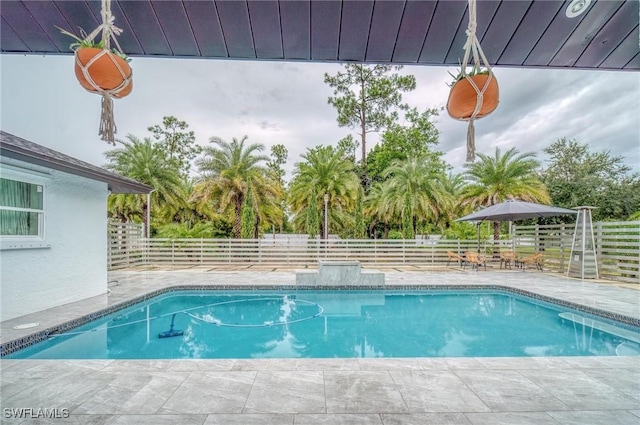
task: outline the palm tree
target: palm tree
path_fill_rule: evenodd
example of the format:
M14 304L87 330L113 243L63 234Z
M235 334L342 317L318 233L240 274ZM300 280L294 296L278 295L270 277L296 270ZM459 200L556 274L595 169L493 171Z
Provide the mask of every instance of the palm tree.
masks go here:
M437 222L443 214L447 212L452 204L451 199L443 184L444 177L437 166L428 157L412 157L405 160L393 160L390 166L383 171L382 176L386 180L379 207L390 212L391 216L401 218L403 223L403 232L406 237L413 237L417 229L418 223L430 220Z
M250 184L247 184L248 188L245 197L241 213L241 221L242 225L241 232L241 237L244 239L252 239L258 237L257 233L256 216L254 206L253 198Z
M387 239L390 231L390 224L393 218L391 210L384 200L386 199L389 186L387 182L376 182L371 188L364 201L364 213L371 221L369 227L370 232L379 224L383 225L382 234L383 239Z
M110 194L107 200L107 209L110 218L118 220L123 223L140 220L143 221L144 217L144 206L145 200L140 195L126 194Z
M196 165L202 174L202 178L196 188L197 196L210 201L219 203L219 209L232 215L233 219L233 233L235 238L240 238L242 234L242 209L249 187L251 187L254 207L260 209L257 216L258 226L267 217L275 217L271 210L277 210L277 200L280 195L277 188L267 177L267 168L260 163L268 161L269 157L258 153L264 150L264 144L246 144L248 136L244 135L240 140L235 138L229 143L218 137L211 137L209 141L217 146L203 147L203 156L196 161Z
M104 153L109 162L104 167L122 175L152 186L154 190L151 195L151 206L146 205L146 197L138 195L112 195L109 204L111 214L123 218L125 214L128 220L134 217L140 217L146 223L146 210L149 206L152 210L159 211L162 206L167 204L177 208L185 203L185 196L183 182L178 169L167 157L165 152L148 138L141 140L132 135L127 135L127 141L117 140L123 146Z
M463 209L457 201L461 196L462 191L465 186L464 175L450 172L443 177L442 182L444 190L448 194L448 198L451 203L440 218L436 224L444 234L445 228L449 227L452 221L457 217L462 216Z
M341 230L345 224L350 221L350 213L355 209L356 195L360 182L354 171L354 166L352 162L345 158L344 152L331 146L318 146L307 151L302 157L304 161L296 164L291 182L289 196L289 203L294 214L294 226L298 229L305 229L304 221L308 215L307 208L314 198L319 210L318 216L324 217L324 198L325 194L329 195L328 206L329 206L330 226L337 230ZM321 221L320 234L325 235L324 221Z
M545 186L539 179L536 172L540 165L533 152L520 154L516 148L511 148L502 155L497 147L494 156L478 154L479 160L470 165L464 176L469 183L462 191L460 205L472 210L497 204L509 199L516 199L529 202L550 203L550 197ZM497 244L499 237L499 222L493 222L494 240Z

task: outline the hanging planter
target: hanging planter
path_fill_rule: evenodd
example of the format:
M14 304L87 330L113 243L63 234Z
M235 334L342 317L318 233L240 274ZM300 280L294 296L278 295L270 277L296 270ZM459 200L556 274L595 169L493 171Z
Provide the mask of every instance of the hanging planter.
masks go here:
M447 111L454 119L468 121L467 142L467 162L473 162L475 158L475 134L474 121L491 113L497 108L499 100L499 91L497 82L486 57L483 52L476 34L476 0L468 0L469 16L468 27L466 31L467 40L464 46L464 58L461 65L459 74L454 78L454 82L450 85L451 89L447 103ZM471 67L471 71L467 73L467 67Z
M101 91L112 91L115 98L122 98L131 93L133 85L131 80L132 70L127 61L115 53L98 48L90 47L80 47L75 52L76 61L75 66L75 75L82 87L91 92L98 93Z
M447 104L447 110L450 116L459 120L466 120L472 118L478 102L478 94L470 81L466 77L453 82L450 92ZM489 80L489 76L487 72L486 74L477 74L469 77L477 87L484 87L488 79L488 85L482 96L480 109L474 117L481 118L491 113L497 108L499 101L499 90L497 81L494 77Z
M116 38L123 30L114 25L114 18L110 9L110 0L102 0L102 24L88 35L81 30L81 38L63 29L58 27L63 34L68 35L77 40L69 47L74 51L75 61L75 74L81 86L90 92L98 94L102 97L101 103L102 109L99 134L104 141L115 145L115 134L117 130L115 123L113 109L113 98L122 98L131 93L133 87L132 78L132 69L128 63L129 59L123 52ZM100 33L102 38L98 41L95 40ZM115 48L109 47L112 40Z

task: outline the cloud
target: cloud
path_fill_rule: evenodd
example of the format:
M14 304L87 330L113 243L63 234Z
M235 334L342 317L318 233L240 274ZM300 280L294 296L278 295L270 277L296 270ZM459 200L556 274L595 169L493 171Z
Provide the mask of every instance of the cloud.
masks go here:
M115 101L115 114L120 138L130 133L140 137L148 137L147 127L161 122L163 116L173 115L189 124L199 144L205 145L213 135L228 140L248 135L250 143L264 143L266 153L275 144L283 144L289 151L289 160L286 168L289 172L307 149L322 144L334 144L354 130L337 127L336 112L326 101L333 91L323 81L324 73L335 74L341 67L337 64L228 60L133 58L134 90L129 97ZM479 152L492 153L497 146L504 150L515 147L522 152L536 152L541 160L545 159L543 149L561 137L575 138L595 151L610 150L613 155L621 155L636 172L640 169L640 77L638 73L542 69L500 69L495 70L501 93L500 105L494 113L476 122L476 145ZM68 56L35 56L1 55L2 77L1 121L3 130L98 165L104 164L103 152L110 148L97 137L100 108L99 97L86 92L76 82L72 70L72 58ZM421 109L445 107L449 90L447 84L451 79L447 71L456 72L450 67L404 66L401 73L416 75L417 89L402 96L406 102ZM454 120L443 109L435 121L440 134L440 149L455 169L461 170L466 156L466 123ZM379 138L371 134L367 147L372 148Z

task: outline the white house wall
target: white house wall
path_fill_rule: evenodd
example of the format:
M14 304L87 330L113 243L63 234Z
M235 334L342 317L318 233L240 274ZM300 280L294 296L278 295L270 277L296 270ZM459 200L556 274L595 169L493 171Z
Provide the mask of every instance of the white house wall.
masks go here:
M108 184L54 170L48 170L46 174L30 172L21 172L19 168L3 164L0 168L3 177L25 180L44 185L44 200L45 216L44 239L38 242L43 247L27 249L6 249L12 245L4 238L0 253L1 305L0 320L6 320L102 294L107 293L107 264L106 205L108 193ZM34 166L24 164L28 168Z

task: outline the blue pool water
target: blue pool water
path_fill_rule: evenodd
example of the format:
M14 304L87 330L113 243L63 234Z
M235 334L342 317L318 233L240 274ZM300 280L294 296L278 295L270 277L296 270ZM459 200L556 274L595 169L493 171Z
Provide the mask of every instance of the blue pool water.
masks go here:
M600 356L640 354L640 333L638 329L554 305L503 292L475 291L301 291L297 292L237 291L179 291L165 294L118 312L9 356L13 358L147 359L206 358L292 358L407 357Z

